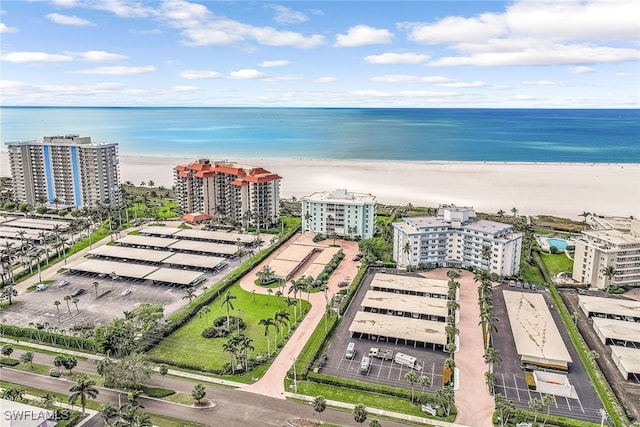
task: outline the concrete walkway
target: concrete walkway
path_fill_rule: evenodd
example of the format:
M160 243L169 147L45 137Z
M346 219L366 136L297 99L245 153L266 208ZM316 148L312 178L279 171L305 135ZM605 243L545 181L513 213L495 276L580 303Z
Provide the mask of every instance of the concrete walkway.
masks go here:
M462 275L458 280L460 284L460 319L458 323L460 347L455 356L456 367L459 371L459 384L455 391L455 401L458 412L456 420L457 424L477 427L493 427L492 418L495 406L493 397L489 392L486 382L485 373L489 367L484 362L484 349L482 331L479 325L478 284L474 280L473 274L463 270Z
M326 304L324 292L317 292L309 295L309 301L312 305L311 309L297 328L265 374L260 380L253 384L243 387L241 390L268 396L285 399L284 380L288 371L292 367L294 359L298 356L323 316ZM358 252L357 242L342 241L338 240L336 242L343 250L345 257L330 279L328 295L329 301L339 289L337 285L346 276L353 278L356 274L359 263L351 260ZM243 277L241 281L241 286L245 291L267 294L267 289L254 284L256 277L255 273L259 271L282 251L296 241L309 245L315 245L312 241L313 233L307 233L303 235L295 235L277 251L271 255L251 272ZM326 240L316 246L326 247L330 241ZM295 274L294 279L298 279L302 272ZM307 298L304 294L300 298ZM289 292L287 287L285 292Z

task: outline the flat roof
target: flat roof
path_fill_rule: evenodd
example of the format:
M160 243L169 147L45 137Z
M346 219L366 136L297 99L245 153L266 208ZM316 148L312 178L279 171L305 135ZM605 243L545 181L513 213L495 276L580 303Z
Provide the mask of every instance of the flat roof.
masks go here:
M429 315L436 315L446 318L448 313L447 304L447 300L439 298L429 298L404 294L398 294L380 291L368 290L360 306L365 307L387 310L405 311L411 313L415 313Z
M503 294L512 331L518 354L522 357L530 356L538 360L545 360L555 363L561 363L566 364L573 361L554 321L544 298L540 293L528 293L503 290Z
M284 278L288 276L293 270L297 268L300 263L297 261L274 259L268 264L274 272L274 275L279 278Z
M13 228L2 226L0 226L0 237L14 238L15 239L20 240L18 233L20 231L25 231L24 238L37 238L40 231L36 230L19 228Z
M605 338L617 340L640 342L640 323L628 321L609 319L594 317L593 319L593 327Z
M148 249L133 248L129 247L104 245L88 252L90 255L105 256L116 258L120 258L154 262L161 262L172 255L173 253L169 251L160 251Z
M188 285L192 283L204 274L201 272L188 270L169 268L159 268L146 276L146 279L169 283L173 283L181 285Z
M406 275L400 275L385 273L376 273L371 283L371 288L379 288L395 290L405 290L409 291L430 293L444 295L448 295L448 281L446 280L412 276Z
M302 274L305 276L312 276L310 277L316 278L322 273L325 267L325 264L311 263L305 270Z
M340 204L348 205L351 204L374 204L376 197L369 193L364 193L350 192L345 189L338 189L333 191L315 192L308 196L304 196L302 200L313 202L320 202Z
M169 246L172 249L186 250L216 254L222 254L233 255L239 250L235 245L207 242L203 241L181 240L171 239L176 241Z
M626 372L640 375L640 349L636 349L627 347L617 346L610 346L612 359L617 359L618 363L623 366Z
M177 229L175 236L179 238L193 238L207 240L231 242L235 244L238 240L242 243L249 244L256 240L256 236L252 234L241 234L234 232L212 231L193 229ZM262 234L260 236L263 241Z
M203 255L197 255L182 253L173 253L169 257L163 260L164 263L203 268L213 268L226 260L220 257L211 256Z
M622 232L618 230L612 229L607 229L603 230L585 230L581 233L596 239L600 239L609 243L617 245L634 244L640 243L640 236L636 236L628 232Z
M403 339L442 345L446 345L445 323L419 319L408 318L369 312L357 311L349 328L350 333L363 333L394 338L398 338Z
M318 256L312 261L315 263L323 264L327 264L330 262L334 255L338 253L341 249L341 248L332 247L328 247L326 248L322 248L322 250Z
M585 313L599 313L623 316L640 317L640 302L628 299L616 298L610 298L579 295L579 304Z
M168 236L172 235L181 230L180 228L171 227L157 226L147 226L149 227L142 228L138 231L142 234L151 235Z
M139 235L128 235L115 241L117 243L125 245L148 246L153 247L166 248L178 241L177 239L156 237L152 237Z
M318 248L314 246L305 245L297 244L292 244L286 248L279 254L277 255L275 259L280 260L284 260L300 262L308 256L313 250L317 250Z
M11 227L19 227L39 229L46 230L52 230L56 225L60 226L60 230L66 230L69 226L69 222L65 221L50 220L29 218L19 218L8 222L4 224Z
M70 267L70 270L82 271L87 272L96 273L111 274L113 271L118 276L141 279L158 269L158 267L138 264L103 260L91 259L80 263L74 266Z

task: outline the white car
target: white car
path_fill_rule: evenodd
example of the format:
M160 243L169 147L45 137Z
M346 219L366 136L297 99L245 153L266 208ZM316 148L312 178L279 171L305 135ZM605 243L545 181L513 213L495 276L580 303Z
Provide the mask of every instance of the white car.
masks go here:
M69 285L69 281L67 280L63 280L58 283L58 287L64 287L68 285Z
M121 296L126 296L130 294L131 293L131 289L125 289L121 294Z

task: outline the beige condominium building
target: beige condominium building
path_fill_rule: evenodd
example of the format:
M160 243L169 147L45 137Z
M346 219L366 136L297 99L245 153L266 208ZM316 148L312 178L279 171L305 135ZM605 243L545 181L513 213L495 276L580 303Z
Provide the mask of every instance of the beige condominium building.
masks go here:
M43 141L27 141L7 142L11 174L13 181L13 191L17 201L28 203L33 206L43 203L55 204L59 206L78 207L94 206L107 201L113 205L120 204L118 157L118 143L100 143L92 142L90 137L81 137L77 135L43 137Z
M260 167L249 166L225 161L216 161L212 162L208 159L202 159L187 165L179 165L174 168L175 193L178 204L184 213L200 213L219 218L231 218L239 222L256 226L264 226L274 222L279 216L279 197L281 177Z
M585 283L594 288L604 289L608 287L633 286L640 286L640 221L632 220L629 233L613 229L595 230L584 230L578 238L574 238L575 246L575 251L573 273L573 279L581 283ZM604 275L604 271L609 267L613 267L615 273L611 279Z
M302 221L303 231L310 231L329 235L334 232L339 236L358 237L365 239L374 237L375 197L369 194L349 192L345 189L339 189L332 192L318 192L302 198Z
M512 225L486 220L476 220L475 211L470 207L461 207L450 205L443 205L438 208L436 216L408 217L392 224L394 229L393 256L399 267L414 266L421 264L435 264L441 266L456 266L480 268L496 274L508 276L518 274L522 243L522 234L514 230Z

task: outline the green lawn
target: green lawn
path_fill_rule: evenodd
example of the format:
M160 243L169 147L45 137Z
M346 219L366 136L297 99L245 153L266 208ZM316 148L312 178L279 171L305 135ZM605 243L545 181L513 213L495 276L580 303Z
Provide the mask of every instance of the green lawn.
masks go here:
M229 354L222 350L224 344L229 338L203 338L201 332L216 319L226 315L226 306L222 305L224 294L210 304L210 313L206 316L196 316L164 340L148 354L155 360L160 360L168 364L185 365L206 371L219 370L229 361ZM246 328L243 333L253 339L255 350L249 354L267 354L267 344L264 327L258 324L261 319L273 318L275 312L286 307L284 300L278 298L274 295L262 295L244 291L240 287L239 283L235 283L228 291L237 298L232 301L233 307L230 311L231 316L237 316L239 309ZM269 330L271 351L274 352L274 330L272 326ZM299 300L298 313L300 308L306 308L310 306L306 301ZM287 326L282 326L278 337L282 337L282 332L287 332ZM290 316L293 321L293 307L290 307Z
M521 262L520 267L523 280L529 283L540 285L544 285L545 281L543 276L539 269L535 266L530 265L523 259Z
M555 275L561 272L572 272L573 268L573 261L567 257L564 253L558 254L540 253L540 256L546 267L548 271L551 275Z

